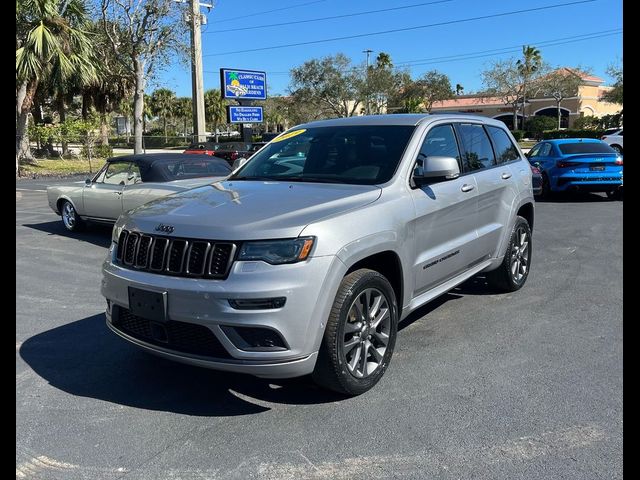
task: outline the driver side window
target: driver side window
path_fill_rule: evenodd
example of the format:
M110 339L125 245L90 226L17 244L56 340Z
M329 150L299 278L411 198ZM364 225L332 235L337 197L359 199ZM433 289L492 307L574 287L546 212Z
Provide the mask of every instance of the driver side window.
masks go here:
M460 164L460 155L452 124L434 126L428 133L422 145L417 157L416 164L417 168L422 168L426 167L425 161L431 156L443 156L456 158Z
M103 183L108 184L117 185L122 184L126 184L128 180L130 166L130 162L119 162L117 163L110 163L107 168L107 169L103 178Z

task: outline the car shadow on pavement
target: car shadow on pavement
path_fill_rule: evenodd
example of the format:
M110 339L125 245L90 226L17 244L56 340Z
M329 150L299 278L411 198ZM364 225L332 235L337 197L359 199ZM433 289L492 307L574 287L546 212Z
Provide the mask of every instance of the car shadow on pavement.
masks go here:
M33 224L24 224L24 226L47 233L51 235L55 235L67 237L79 240L103 247L108 248L111 242L111 235L112 227L108 225L100 225L96 224L87 226L84 231L74 232L67 231L61 221L50 221L46 222Z
M98 314L34 335L20 345L19 354L34 372L54 387L73 395L88 397L131 407L198 416L230 416L254 414L270 410L269 403L299 405L318 404L342 400L346 397L318 388L308 377L286 380L267 380L240 374L230 374L169 361L146 353L117 336L106 327L104 314Z
M604 194L593 193L589 192L552 192L548 198L544 198L536 197L535 199L536 203L577 203L600 202L609 202L613 201Z

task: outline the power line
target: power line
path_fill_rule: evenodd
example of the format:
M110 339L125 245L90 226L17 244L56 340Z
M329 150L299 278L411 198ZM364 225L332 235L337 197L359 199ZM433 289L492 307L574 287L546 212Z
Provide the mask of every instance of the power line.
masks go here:
M236 17L229 18L220 20L216 20L216 23L220 23L243 19L254 16L286 10L323 2L327 0L314 0L314 1L303 3L275 9L248 14Z
M404 28L360 34L310 41L257 48L203 55L207 57L252 52L284 48L314 44L365 37L423 29L432 27L448 25L492 18L508 16L523 13L538 11L561 7L594 2L595 0L580 0L576 1L540 7L532 8L481 16L467 18Z
M405 65L409 67L427 64L433 64L472 59L487 56L496 55L520 51L522 44L528 44L543 47L548 47L572 43L609 36L617 35L622 33L622 29L618 28L584 34L541 41L532 41L522 42L518 45L493 49L437 57L433 57L395 63L394 67ZM270 75L289 75L290 71L266 71ZM360 70L362 67L350 67L344 71L353 71ZM205 73L217 74L220 72L214 71L205 71Z
M470 56L485 56L482 54L496 54L513 52L515 48L519 51L522 47L522 42L518 45L467 53L420 59L398 62L394 63L394 66L400 66L405 65L409 66L423 64L418 62L438 63L436 61L446 61L463 60ZM561 42L559 44L571 43L579 41L622 33L622 29L619 28L578 35L537 42L524 42L539 47L552 46L557 42Z
M352 17L372 14L400 10L450 2L454 0L438 0L434 1L421 3L389 8L365 11L348 14L339 15L324 17L302 20L254 26L233 29L234 32L283 26L293 25L297 24L317 22L336 19ZM225 31L218 31L214 32L208 32L213 34L218 33L229 33Z

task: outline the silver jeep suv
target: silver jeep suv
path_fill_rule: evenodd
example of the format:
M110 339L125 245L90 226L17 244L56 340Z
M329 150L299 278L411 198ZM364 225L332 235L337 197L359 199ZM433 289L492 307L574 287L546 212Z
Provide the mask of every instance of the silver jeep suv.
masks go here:
M122 215L114 226L112 246L103 267L102 293L107 298L107 324L115 333L146 350L185 363L270 378L294 377L309 374L321 385L352 396L367 391L380 380L392 357L399 321L419 307L482 271L492 287L511 292L523 287L530 270L534 208L530 167L503 123L488 118L453 114L409 114L354 117L319 121L297 126L271 141L225 181L202 186L153 201Z

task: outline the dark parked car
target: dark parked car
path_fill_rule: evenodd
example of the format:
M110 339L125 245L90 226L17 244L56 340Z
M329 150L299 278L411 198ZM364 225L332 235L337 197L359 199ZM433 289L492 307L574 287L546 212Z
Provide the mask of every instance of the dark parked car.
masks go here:
M204 154L208 155L213 156L216 150L220 149L221 145L220 143L212 142L198 142L200 143L195 143L189 146L183 153L192 154Z
M538 196L542 194L542 190L543 180L540 170L536 166L530 165L532 173L532 187L534 196Z

